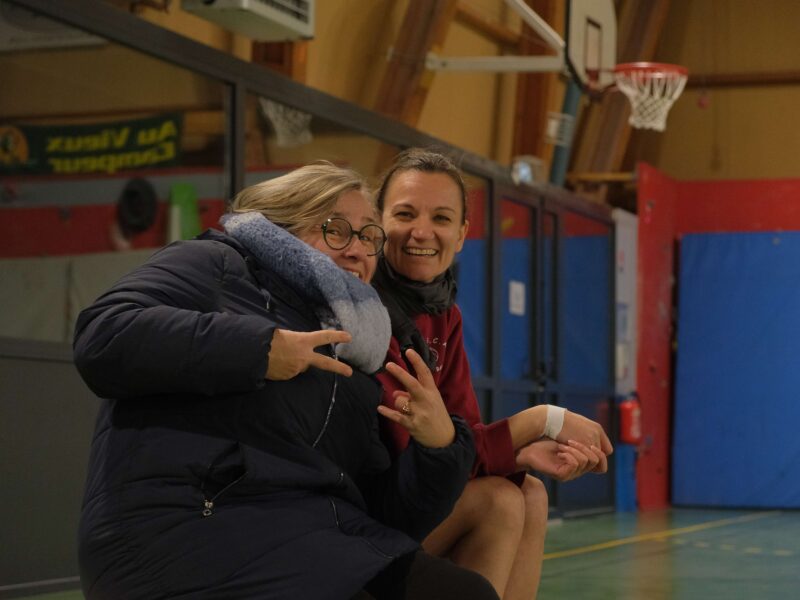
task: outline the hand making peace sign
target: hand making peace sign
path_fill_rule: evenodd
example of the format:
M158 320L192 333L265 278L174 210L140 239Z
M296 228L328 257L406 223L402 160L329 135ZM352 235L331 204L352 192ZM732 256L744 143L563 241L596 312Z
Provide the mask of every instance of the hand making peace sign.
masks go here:
M331 344L346 343L352 341L352 336L345 331L333 330L322 330L311 332L298 332L276 328L274 332L268 359L268 367L265 378L272 380L288 380L307 370L312 366L348 377L352 375L352 368L348 365L328 356L315 352L314 348Z
M395 391L393 397L396 410L383 405L377 407L380 414L404 427L415 440L422 445L431 448L443 447L452 443L455 437L455 429L429 368L417 352L410 349L405 354L418 376L413 376L397 364L390 362L386 364L386 370L405 387L406 391Z

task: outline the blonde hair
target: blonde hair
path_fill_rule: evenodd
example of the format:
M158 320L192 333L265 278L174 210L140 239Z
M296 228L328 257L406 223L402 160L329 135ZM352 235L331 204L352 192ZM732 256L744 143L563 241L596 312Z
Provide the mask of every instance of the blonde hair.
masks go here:
M353 190L362 192L367 200L374 206L374 202L370 194L365 181L358 173L350 169L339 167L327 161L319 161L299 168L285 175L258 183L242 190L235 196L229 208L229 212L242 213L258 211L268 219L294 235L298 235L323 222L332 214L339 198L343 193Z

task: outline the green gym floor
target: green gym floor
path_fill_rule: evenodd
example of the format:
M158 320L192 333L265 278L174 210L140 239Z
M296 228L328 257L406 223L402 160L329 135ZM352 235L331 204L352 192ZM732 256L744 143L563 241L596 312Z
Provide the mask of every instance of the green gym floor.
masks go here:
M564 521L549 527L539 600L571 599L612 600L715 600L719 599L784 600L800 598L800 512L758 512L673 509L661 512L623 513Z
M573 599L580 600L791 600L800 597L800 511L723 511L675 509L664 511L629 514L621 513L551 522L548 531L539 600ZM81 600L81 594L76 591L29 596L28 600Z

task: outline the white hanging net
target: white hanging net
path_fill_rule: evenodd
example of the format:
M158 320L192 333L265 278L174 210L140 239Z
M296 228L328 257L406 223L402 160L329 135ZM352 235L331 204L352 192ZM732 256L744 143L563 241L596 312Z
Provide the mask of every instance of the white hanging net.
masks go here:
M263 114L269 122L275 134L275 142L278 147L286 148L300 146L311 142L313 138L310 127L312 115L271 100L259 97L259 104Z
M641 62L620 64L615 67L614 72L617 88L627 96L631 104L630 125L635 128L665 131L668 111L684 89L688 75L687 69L677 65Z

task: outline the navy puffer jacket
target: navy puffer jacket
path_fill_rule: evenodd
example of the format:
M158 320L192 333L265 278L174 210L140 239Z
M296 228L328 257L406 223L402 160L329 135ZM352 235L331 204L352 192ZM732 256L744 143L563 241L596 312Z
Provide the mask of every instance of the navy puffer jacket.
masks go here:
M87 385L103 399L93 440L79 536L79 558L84 594L91 599L224 598L349 598L394 559L418 549L418 542L448 514L466 483L475 453L470 432L457 417L455 442L443 449L429 449L413 443L393 462L378 435L377 412L382 391L375 379L357 371L348 379L314 368L286 382L264 380L274 328L313 332L320 326L312 311L285 282L265 270L232 237L208 231L199 239L170 245L121 280L79 316L74 344L75 362Z

